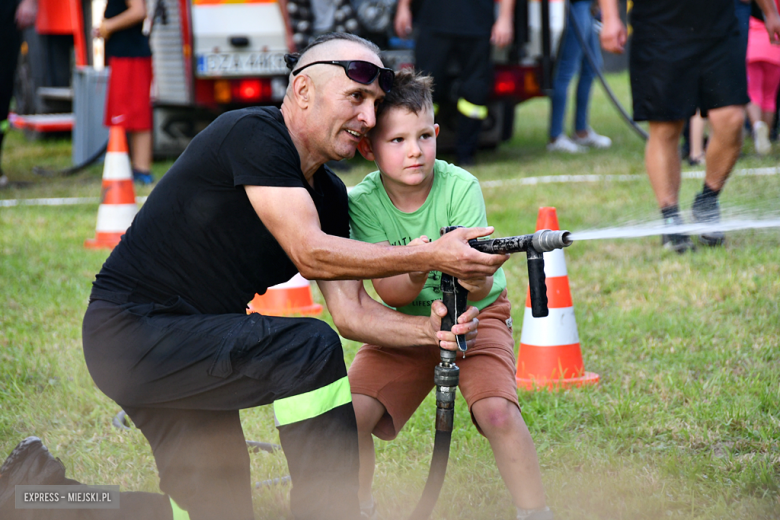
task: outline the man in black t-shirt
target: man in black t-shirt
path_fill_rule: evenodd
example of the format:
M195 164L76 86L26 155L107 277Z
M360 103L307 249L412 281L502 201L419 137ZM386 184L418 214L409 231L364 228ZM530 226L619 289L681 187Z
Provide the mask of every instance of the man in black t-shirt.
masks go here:
M718 197L740 153L742 128L744 120L744 105L748 102L744 48L740 42L733 0L634 0L630 18L633 29L630 63L630 71L635 121L649 120L649 138L645 154L647 172L663 217L668 225L684 224L678 206L681 171L681 163L677 148L684 123L700 108L703 117L708 117L712 131L706 153L706 175L702 191L696 195L692 209L693 220L703 223L717 223L720 219ZM600 0L603 15L602 46L606 51L622 53L627 33L617 13L617 0ZM772 40L780 43L780 19L773 0L756 0L766 15L765 23ZM671 233L663 236L664 246L681 253L693 248L693 243L687 235ZM725 236L719 231L706 231L699 236L700 242L710 247L722 244Z
M121 505L127 518L249 519L253 516L248 456L238 410L271 403L292 479L291 508L295 519L342 520L359 517L357 430L340 338L325 322L310 318L279 318L244 312L252 295L287 280L297 272L317 281L342 336L389 347L437 344L454 350L454 334L438 331L445 310L439 301L429 318L401 315L368 297L360 280L414 271L441 270L466 279L491 275L508 257L478 253L467 245L468 240L491 233L491 228L457 230L432 243L415 247L380 246L349 240L346 187L323 163L353 156L360 138L375 125L375 108L391 85L392 71L382 68L378 47L353 35L325 35L314 41L295 64L282 108L249 108L224 114L197 136L160 181L97 276L83 324L85 362L97 386L122 407L151 444L164 494L122 492ZM0 501L14 485L38 483L22 461L42 455L39 441L21 443L7 461L0 482ZM474 336L476 310L472 308L452 331ZM61 509L53 518L71 518ZM48 466L58 465L49 455Z

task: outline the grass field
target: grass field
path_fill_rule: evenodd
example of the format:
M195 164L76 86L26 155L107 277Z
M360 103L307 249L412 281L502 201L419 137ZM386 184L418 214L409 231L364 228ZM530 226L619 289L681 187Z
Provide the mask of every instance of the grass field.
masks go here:
M780 230L731 232L726 247L679 256L660 249L660 238L579 242L565 251L585 367L602 378L598 387L551 393L521 391L520 400L540 458L549 503L559 519L780 519ZM7 454L21 438L35 433L63 460L71 477L93 484L119 484L123 490L157 490L156 467L150 450L139 431L122 432L110 425L119 408L95 387L84 365L79 329L92 282L107 253L83 249L83 240L94 235L97 204L54 207L0 207L0 453ZM483 153L473 171L482 181L562 174L643 174L643 144L621 121L596 86L591 116L593 128L614 138L613 148L577 156L549 155L545 150L548 107L546 100L531 101L518 108L516 137L493 152ZM538 206L556 206L562 228L577 231L657 218L657 209L647 179L627 181L524 186L512 184L484 189L489 218L497 237L532 232ZM471 426L464 400L459 397L448 477L434 516L441 519L514 519L514 508L498 474L488 443ZM378 442L375 494L383 520L408 517L424 485L432 444L434 401L430 395L400 436L393 442ZM71 148L68 141L26 142L19 133L9 134L3 165L15 186L0 193L2 198L99 196L100 166L68 179L41 179L30 173L32 165L68 166ZM780 207L780 176L733 176L721 198L725 211L776 215ZM514 258L506 266L515 323L515 339L519 341L527 280L524 258ZM270 407L243 411L247 439L278 441ZM255 510L258 518L288 518L285 487L255 491ZM282 455L252 454L254 482L284 474L287 466ZM778 155L756 158L748 141L737 168L778 166ZM684 180L680 205L688 209L701 180ZM353 186L371 167L357 158L344 182ZM618 74L609 78L621 98L628 101L627 76ZM345 358L349 365L359 345L346 341ZM154 165L158 177L170 166L169 162Z

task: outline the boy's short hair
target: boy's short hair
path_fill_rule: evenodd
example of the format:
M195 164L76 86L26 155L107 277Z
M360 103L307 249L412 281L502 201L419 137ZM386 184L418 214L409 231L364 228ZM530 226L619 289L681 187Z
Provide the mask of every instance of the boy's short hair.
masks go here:
M392 108L405 108L411 112L417 114L422 111L429 109L433 110L432 94L433 90L433 77L408 69L403 69L395 74L395 76L392 88L386 95L383 101L379 104L376 115L377 119L386 111Z

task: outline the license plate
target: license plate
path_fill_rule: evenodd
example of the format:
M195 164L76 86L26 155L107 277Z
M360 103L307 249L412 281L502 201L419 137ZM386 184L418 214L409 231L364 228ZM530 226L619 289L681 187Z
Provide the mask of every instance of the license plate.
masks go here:
M289 71L284 61L284 52L243 52L239 53L208 53L199 55L197 59L197 68L198 76L205 77L259 75L287 74Z

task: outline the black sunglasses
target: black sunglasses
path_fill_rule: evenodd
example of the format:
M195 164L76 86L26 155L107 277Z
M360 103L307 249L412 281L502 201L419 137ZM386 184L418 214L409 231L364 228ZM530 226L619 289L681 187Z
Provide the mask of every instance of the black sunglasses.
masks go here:
M378 85L386 94L391 90L394 79L394 70L387 68L383 68L366 61L354 60L352 61L319 61L313 62L291 72L295 76L308 67L319 64L328 64L340 66L344 69L347 77L352 80L362 84L369 85L379 77ZM291 70L298 62L299 56L291 55L285 55L285 61Z

